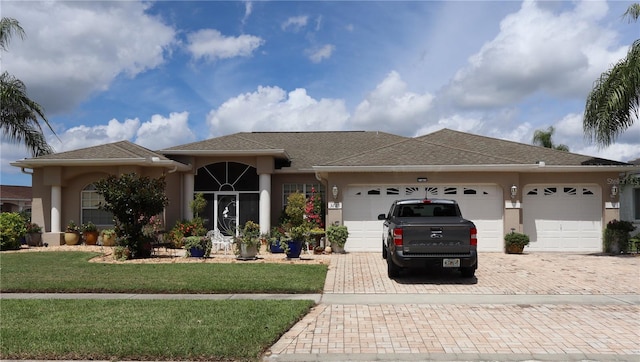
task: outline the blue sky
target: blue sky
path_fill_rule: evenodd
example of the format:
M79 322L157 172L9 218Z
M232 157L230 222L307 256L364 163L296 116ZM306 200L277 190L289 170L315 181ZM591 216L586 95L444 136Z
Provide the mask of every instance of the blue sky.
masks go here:
M595 79L612 64L624 57L630 44L640 37L640 23L630 23L620 17L632 2L580 1L335 1L327 2L305 1L169 1L147 2L123 1L2 1L1 16L17 18L27 33L25 40L14 38L7 52L2 53L2 68L25 82L30 96L43 106L59 138L46 134L55 151L66 151L126 139L153 150L243 131L377 130L408 136L419 136L445 127L530 144L534 130L555 126L554 142L568 145L573 152L624 161L640 158L640 121L627 131L611 146L602 150L585 140L581 128L585 99ZM1 140L1 184L30 185L32 179L8 163L31 156L24 147Z

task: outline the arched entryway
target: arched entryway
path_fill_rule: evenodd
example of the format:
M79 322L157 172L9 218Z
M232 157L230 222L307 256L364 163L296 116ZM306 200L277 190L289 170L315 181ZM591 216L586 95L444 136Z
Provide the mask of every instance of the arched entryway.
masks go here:
M207 202L207 206L202 216L208 229L218 229L224 234L230 236L236 234L237 226L245 223L250 220L259 223L259 178L255 167L237 162L222 162L212 164L199 168L194 179L194 192L203 194Z

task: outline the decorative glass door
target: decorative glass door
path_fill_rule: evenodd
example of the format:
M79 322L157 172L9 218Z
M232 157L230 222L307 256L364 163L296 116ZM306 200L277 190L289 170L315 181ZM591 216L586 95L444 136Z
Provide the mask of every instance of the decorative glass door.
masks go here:
M215 212L217 229L225 236L235 236L238 223L239 208L238 199L238 193L219 193L216 195Z

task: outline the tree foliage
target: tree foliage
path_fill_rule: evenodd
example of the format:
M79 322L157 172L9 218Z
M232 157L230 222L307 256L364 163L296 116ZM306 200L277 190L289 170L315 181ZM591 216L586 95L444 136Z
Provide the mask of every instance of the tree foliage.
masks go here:
M583 122L583 129L586 137L601 147L605 147L611 144L638 119L640 104L640 39L636 39L629 49L626 57L621 60L606 71L594 82L594 86L587 98ZM637 21L640 16L640 4L636 3L630 6L623 16L631 21Z
M570 151L567 145L561 144L555 145L552 141L552 137L555 130L553 126L549 126L546 130L535 130L533 138L533 144L535 144L543 147L548 148L564 151Z
M53 149L48 144L43 134L40 120L44 121L55 136L55 132L46 118L42 107L28 97L25 84L5 71L0 76L0 128L4 136L10 141L18 143L24 143L29 149L33 156L37 156L52 153ZM13 35L17 35L21 38L25 38L25 33L18 21L12 18L1 18L0 23L0 50L6 51Z
M149 237L144 235L143 228L151 222L152 217L162 212L168 203L168 199L165 194L166 183L164 177L154 179L147 177L141 177L133 173L118 176L112 175L95 183L96 191L105 198L105 204L99 206L103 209L112 212L114 216L116 234L121 245L129 248L133 257L142 257L147 256Z

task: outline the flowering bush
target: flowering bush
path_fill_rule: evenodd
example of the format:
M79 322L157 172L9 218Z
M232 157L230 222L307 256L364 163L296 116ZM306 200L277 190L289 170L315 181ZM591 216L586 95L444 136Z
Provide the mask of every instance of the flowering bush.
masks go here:
M178 221L169 233L169 239L173 242L176 247L182 247L184 238L192 236L202 236L206 235L206 230L203 225L201 219L197 218L193 220L186 220Z
M321 197L316 192L315 188L312 188L311 195L306 202L304 214L305 214L305 219L309 224L310 229L317 228L323 228L323 214L322 205L323 205Z

